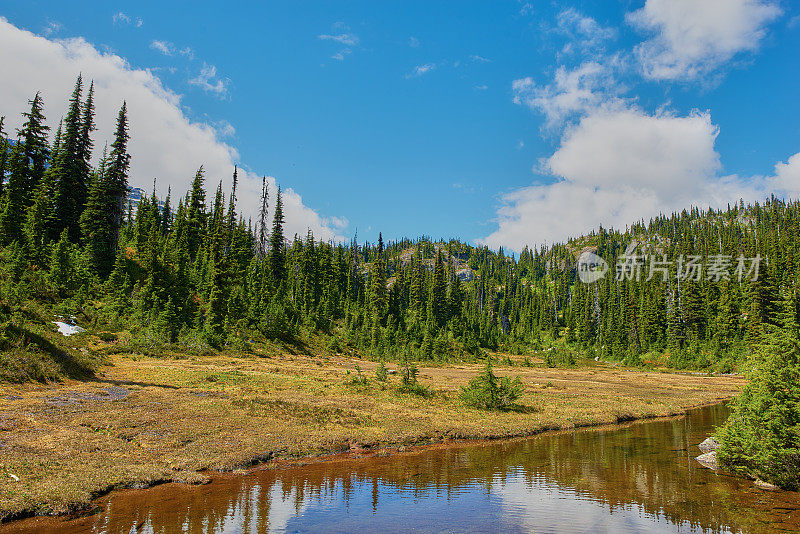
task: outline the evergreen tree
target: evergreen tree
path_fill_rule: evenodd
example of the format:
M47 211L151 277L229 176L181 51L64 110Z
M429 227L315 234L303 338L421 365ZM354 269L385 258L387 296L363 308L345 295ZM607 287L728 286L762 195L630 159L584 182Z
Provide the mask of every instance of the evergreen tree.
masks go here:
M109 154L104 153L99 167L92 180L86 207L80 218L82 232L90 261L96 272L104 278L111 272L115 260L117 244L123 220L123 204L127 191L127 179L130 157L127 151L128 134L126 105L124 103L118 115L115 137ZM157 200L153 205L157 210Z
M269 239L269 264L271 273L276 287L284 280L286 275L284 245L284 235L283 231L284 219L281 193L281 189L279 186L277 193L272 229Z
M737 471L755 476L789 490L797 490L800 486L800 334L798 330L795 295L787 295L782 301L779 327L769 324L754 359L754 368L749 374L749 381L733 405L734 411L719 434L721 445L717 452L718 460L724 465Z
M90 135L95 130L94 117L95 110L94 99L94 86L92 80L87 97L82 109L82 115L77 147L76 151L79 174L86 182L88 190L89 184L88 180L91 176L91 162L92 152L94 145Z
M370 303L372 314L372 342L373 346L378 345L380 334L380 329L387 311L389 298L386 285L386 271L381 253L382 247L382 241L379 236L378 254L372 264L370 274Z
M25 185L28 167L24 145L19 141L13 149L11 159L12 170L5 193L0 202L0 245L9 245L15 241L19 242L23 239L22 224L26 206Z
M18 136L17 144L21 150L10 170L12 174L16 173L24 206L28 206L32 201L33 194L45 172L50 155L48 140L49 127L45 123L45 118L43 114L43 101L38 91L33 100L29 101L30 111L22 114L26 120L17 132Z
M55 181L55 196L54 200L56 225L58 229L67 228L70 241L77 242L80 235L80 217L86 204L88 177L87 151L91 148L86 145L86 139L82 139L82 132L84 128L82 122L82 79L79 75L69 103L67 114L64 120L64 128L57 157L53 163L53 170ZM91 131L91 125L87 131Z
M186 240L190 257L195 258L201 243L205 228L206 211L204 181L204 171L202 165L198 170L193 181L187 202Z
M441 250L438 250L434 267L434 271L430 289L429 303L430 315L437 329L442 327L447 321L447 301L446 297L447 291L447 285L445 277L444 263Z

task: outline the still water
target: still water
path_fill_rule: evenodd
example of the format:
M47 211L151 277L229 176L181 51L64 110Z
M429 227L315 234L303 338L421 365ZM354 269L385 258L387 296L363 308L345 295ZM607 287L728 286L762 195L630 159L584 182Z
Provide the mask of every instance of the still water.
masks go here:
M750 481L715 473L702 468L692 459L701 453L696 446L728 416L727 408L721 405L692 411L688 416L600 429L542 435L522 440L476 444L459 444L383 457L340 459L289 468L261 470L243 476L224 476L207 485L195 487L171 484L145 490L116 492L98 501L99 514L67 521L33 519L12 524L10 532L176 533L180 532L247 533L278 532L544 532L548 533L655 532L800 532L800 494L784 492L772 493L754 487Z

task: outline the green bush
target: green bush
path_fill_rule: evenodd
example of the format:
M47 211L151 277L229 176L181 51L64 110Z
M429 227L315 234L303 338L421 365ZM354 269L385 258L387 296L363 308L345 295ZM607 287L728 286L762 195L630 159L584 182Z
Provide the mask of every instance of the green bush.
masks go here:
M351 377L347 382L347 385L356 386L366 386L368 383L368 379L363 374L361 369L359 365L355 365L355 369L357 373L356 376ZM350 374L350 372L348 369L347 373Z
M380 382L386 382L388 378L388 370L383 361L382 360L376 370L376 380Z
M416 366L406 357L404 357L401 367L401 383L398 389L399 392L412 394L420 396L426 397L431 395L431 390L419 383L417 378L418 370Z
M544 357L545 366L553 368L556 367L571 367L576 365L576 358L572 350L565 347L564 348L558 347L552 347L545 350Z
M507 377L499 378L493 373L491 359L487 359L485 368L481 374L473 378L467 386L462 387L460 397L465 404L477 408L489 410L505 410L513 407L516 401L522 394L524 387L518 376L513 379Z
M788 490L800 490L800 335L795 317L794 303L788 298L784 305L781 328L766 325L767 331L759 345L752 362L752 370L748 375L749 381L733 404L733 412L723 428L717 433L720 444L717 455L720 464L736 472L756 477Z

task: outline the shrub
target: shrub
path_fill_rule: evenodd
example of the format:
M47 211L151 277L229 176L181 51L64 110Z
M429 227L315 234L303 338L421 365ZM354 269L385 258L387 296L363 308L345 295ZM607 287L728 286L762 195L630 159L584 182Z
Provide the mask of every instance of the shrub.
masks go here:
M347 382L348 385L357 386L366 386L368 383L366 376L364 376L360 367L356 364L355 369L357 373L356 376L350 378ZM348 370L348 374L350 373Z
M388 370L383 361L382 360L376 370L376 380L380 382L386 382L388 378Z
M417 378L418 370L416 366L406 358L404 357L401 368L401 383L398 389L401 393L408 393L420 396L426 397L431 395L431 390L419 383Z
M795 316L796 308L792 299L787 299L783 304L781 328L770 325L754 356L753 369L748 375L749 381L733 404L733 412L723 428L717 434L721 446L717 451L717 457L720 463L736 472L757 477L786 489L795 490L800 489L800 336Z
M491 359L487 359L485 368L481 374L473 378L467 386L462 387L460 397L465 404L477 408L491 410L501 410L508 409L514 406L515 402L522 394L524 387L518 376L513 379L507 377L499 378L493 373Z
M552 368L557 367L571 367L576 365L576 359L574 354L569 348L560 348L553 347L547 349L544 355L544 361L547 366Z

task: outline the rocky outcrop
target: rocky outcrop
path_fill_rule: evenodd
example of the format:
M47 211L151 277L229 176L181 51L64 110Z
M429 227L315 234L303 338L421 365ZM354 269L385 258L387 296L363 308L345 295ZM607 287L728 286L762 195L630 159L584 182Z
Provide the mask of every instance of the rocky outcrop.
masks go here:
M463 282L467 282L471 281L475 278L474 271L468 267L464 267L466 268L461 269L456 272L457 277Z
M707 453L715 451L719 448L720 444L714 437L709 437L701 443L699 445L700 450L704 453Z
M781 488L773 484L763 481L757 478L754 483L758 487L767 491L781 491Z
M712 452L705 453L695 458L703 466L713 470L718 470L718 464L716 456L716 451L710 451Z

